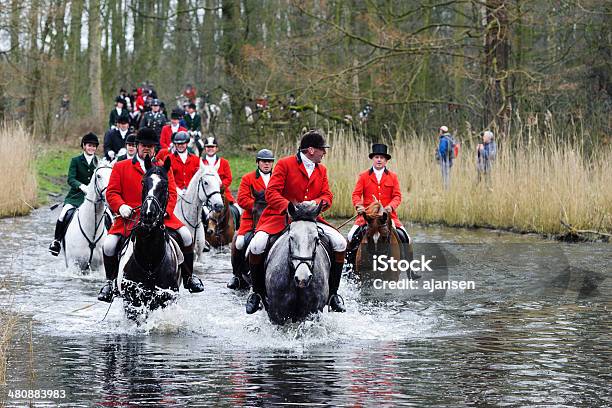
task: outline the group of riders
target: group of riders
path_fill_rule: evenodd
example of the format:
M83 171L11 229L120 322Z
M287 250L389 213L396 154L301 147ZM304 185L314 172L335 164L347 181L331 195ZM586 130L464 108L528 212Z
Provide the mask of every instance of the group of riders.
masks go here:
M187 127L181 126L179 112L173 112L169 125L159 109L159 104L153 99L151 111L145 114L136 133L129 133L131 119L123 114L120 97L111 115L111 127L104 137L104 154L108 160L115 160L105 194L112 221L103 244L103 259L107 281L99 293L98 300L112 302L119 269L121 246L130 233L129 225L137 221L142 200L142 183L147 157L155 166L162 166L168 159L171 165L168 180L168 200L164 217L164 225L169 234L179 244L184 260L180 267L184 288L193 293L202 292L203 284L193 273L195 238L190 231L173 213L177 200L184 195L191 179L203 165L220 177L225 202L240 216L240 226L233 242L233 255L247 260L253 292L247 299L246 311L249 315L260 309L265 297L265 261L271 242L283 232L291 221L287 209L291 203L308 202L319 205L324 212L333 205L333 194L329 187L327 169L321 163L329 147L321 130L310 130L302 135L297 154L277 160L270 149L262 149L255 155L256 169L243 175L236 200L230 190L232 175L230 163L218 154L219 148L216 137L208 137L201 141L203 155L195 155L188 146L194 142L194 134L189 134L189 129L197 129L195 106L189 105ZM345 261L352 263L366 224L364 216L367 208L374 202L379 202L390 216L402 242L409 242L410 238L398 218L396 210L401 203L402 197L397 175L386 167L391 157L385 144L373 144L369 156L373 166L359 174L352 196L352 201L358 216L346 238L319 215L317 222L319 231L327 237L330 249L331 268L329 276L329 295L328 304L333 311L345 312L344 300L337 294ZM60 253L67 212L83 203L86 189L98 163L95 155L100 141L94 133L87 133L81 140L82 153L71 161L68 176L69 191L56 224L54 240L48 249L55 257ZM256 224L252 210L255 197L265 194L265 207ZM232 289L249 287L235 266L234 273L227 286Z

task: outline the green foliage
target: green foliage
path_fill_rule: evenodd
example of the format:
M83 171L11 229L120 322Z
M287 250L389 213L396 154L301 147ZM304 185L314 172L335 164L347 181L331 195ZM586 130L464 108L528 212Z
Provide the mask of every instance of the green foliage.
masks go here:
M255 159L254 158L255 154L244 153L239 155L234 155L226 157L229 162L233 177L231 188L232 192L237 192L243 175L252 171L256 169Z
M79 149L54 146L39 152L36 162L36 171L38 187L38 199L41 204L49 202L49 195L55 195L60 194L68 190L66 180L70 159L80 153Z

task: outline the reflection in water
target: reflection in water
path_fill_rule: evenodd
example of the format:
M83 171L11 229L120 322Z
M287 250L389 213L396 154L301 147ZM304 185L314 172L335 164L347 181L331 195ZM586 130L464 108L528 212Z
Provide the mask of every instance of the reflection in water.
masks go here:
M254 406L319 404L361 406L394 406L533 405L612 406L610 395L610 279L611 251L607 245L571 245L552 243L527 236L437 228L411 229L416 240L415 253L426 253L426 241L443 243L432 246L448 266L425 278L475 280L475 290L426 293L382 293L362 284L346 283L340 288L349 308L346 314L325 313L312 321L280 327L272 326L263 312L249 317L243 314L245 295L234 293L224 287L230 272L229 254L216 254L197 267L207 287L201 295L182 294L174 306L154 313L140 328L125 320L120 302L115 302L102 322L108 306L94 300L103 274L83 276L63 268L60 260L50 259L45 245L51 233L52 215L41 210L26 218L0 220L0 276L12 284L14 299L0 291L0 307L13 309L33 321L31 339L26 318L21 322L9 355L7 389L65 389L65 400L36 401L51 406ZM7 398L3 389L0 405L23 406L27 401Z

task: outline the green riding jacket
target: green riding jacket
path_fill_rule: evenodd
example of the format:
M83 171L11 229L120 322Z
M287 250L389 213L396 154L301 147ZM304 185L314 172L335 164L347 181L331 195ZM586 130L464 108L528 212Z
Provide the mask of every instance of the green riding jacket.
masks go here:
M71 159L68 175L67 182L71 187L64 201L64 204L70 204L76 207L80 206L84 202L85 195L79 188L80 184L88 185L98 163L98 159L95 156L89 165L83 153L80 155Z

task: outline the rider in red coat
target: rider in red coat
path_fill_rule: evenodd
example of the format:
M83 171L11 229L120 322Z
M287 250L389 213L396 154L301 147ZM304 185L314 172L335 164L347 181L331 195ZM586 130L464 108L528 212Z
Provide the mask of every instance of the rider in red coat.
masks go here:
M218 156L217 153L219 149L216 138L212 137L207 137L205 141L205 155L202 159L204 165L212 168L220 177L222 186L225 191L224 195L228 203L235 203L235 199L231 193L230 188L233 179L230 165L227 159Z
M200 167L200 159L196 156L188 152L187 147L189 140L189 136L187 132L180 131L174 135L173 142L174 146L168 156L171 160L171 165L177 188L181 194L185 192L191 180Z
M399 219L396 211L402 200L402 196L399 181L397 174L387 169L386 165L391 156L388 152L388 147L384 144L372 144L372 151L369 156L373 163L372 167L360 174L352 194L352 201L359 216L357 218L347 237L350 244L347 258L350 264L361 239L363 228L367 223L363 216L368 206L376 200L380 202L388 213L390 213L393 225L395 227L402 242L409 242L409 236Z
M160 136L160 142L161 148L169 148L172 143L172 136L180 131L187 131L187 129L179 125L181 113L176 109L171 112L171 117L170 124L163 126Z
M232 251L232 257L233 275L226 287L233 289L238 289L242 287L247 287L246 283L242 281L242 274L239 267L243 264L241 261L245 255L245 249L250 241L248 237L252 237L252 233L255 228L253 217L253 207L255 203L255 199L254 192L264 193L270 180L275 158L273 152L267 149L261 149L256 156L257 169L243 176L239 187L237 199L238 203L243 210L240 222L240 227L237 233L234 243L235 250Z
M248 314L253 313L259 309L260 302L265 294L265 268L264 261L269 235L280 233L287 226L287 207L290 202L296 202L311 201L321 205L324 211L331 207L333 196L329 188L326 168L320 163L329 146L325 143L322 131L312 130L302 136L298 155L286 157L278 161L267 188L266 193L266 200L268 204L261 217L257 226L257 231L249 246L249 264L254 292L247 301L246 309ZM329 287L330 293L329 306L335 311L341 312L345 311L342 299L337 294L343 266L346 247L346 241L339 232L319 217L318 226L329 239L334 254L331 267Z
M145 172L145 167L144 163L147 156L152 157L155 147L158 143L158 139L154 130L150 128L143 128L138 131L136 139L137 147L137 153L132 160L124 160L116 163L112 170L106 194L108 204L113 213L118 214L105 240L103 248L103 256L107 282L98 295L99 300L109 302L113 299L113 282L117 277L119 264L118 253L118 248L121 236L128 237L130 233L131 222L126 224L125 219L137 221L139 216L138 208L142 201L142 178ZM173 213L177 198L176 187L172 171L168 171L168 199L164 221L169 233L175 238L181 247L185 259L181 266L184 287L192 292L199 292L203 290L201 281L193 276L193 238L188 230ZM158 165L164 164L153 159L151 164Z

